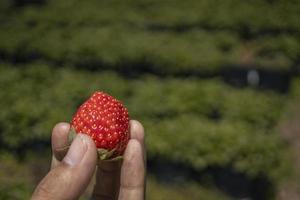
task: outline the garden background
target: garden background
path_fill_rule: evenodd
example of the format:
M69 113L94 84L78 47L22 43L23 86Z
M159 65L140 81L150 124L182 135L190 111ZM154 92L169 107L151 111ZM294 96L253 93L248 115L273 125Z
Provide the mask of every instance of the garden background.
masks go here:
M71 0L0 0L0 199L28 199L34 188L49 169L51 155L50 142L51 129L57 122L70 120L77 107L95 90L102 90L118 98L128 107L131 118L140 120L145 126L148 160L147 196L149 200L171 199L176 200L197 199L212 200L245 199L261 200L266 199L300 199L299 167L300 161L300 0L253 0L249 1L191 0L118 0L91 0L87 1ZM90 189L81 199L87 199Z

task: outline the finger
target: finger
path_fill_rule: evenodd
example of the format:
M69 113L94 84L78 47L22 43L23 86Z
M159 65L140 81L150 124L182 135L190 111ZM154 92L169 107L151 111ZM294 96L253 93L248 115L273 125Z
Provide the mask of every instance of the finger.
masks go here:
M63 158L66 155L68 148L64 148L67 147L69 145L68 140L68 136L70 128L70 125L67 123L63 123L63 122L55 125L54 129L53 127L51 142L53 155L51 167L52 168L58 165L58 164Z
M119 193L120 183L120 172L122 161L123 160L119 160L117 161L102 161L98 163L96 176L96 182L92 195L92 199L95 200L113 200L117 199Z
M76 199L80 197L80 196L86 188L91 179L96 166L97 158L96 148L94 143L90 137L82 134L78 134L75 139L72 143L67 154L59 165L51 170L46 176L40 183L33 194L32 199L48 199L67 200Z
M135 139L139 141L143 146L144 144L144 129L142 125L139 121L135 120L130 120L130 137L131 139Z
M144 165L145 175L146 177L147 165L147 156L146 152L145 135L144 128L142 124L139 121L135 120L131 120L130 124L131 126L131 138L133 139L137 139L141 144L143 152L144 160ZM146 184L146 179L145 177L144 188L144 194L145 196Z
M145 176L145 164L143 158L143 149L141 143L135 139L131 139L128 144L124 155L124 159L121 171L120 189L119 200L143 200L144 198Z
M144 160L145 164L146 162L146 152L145 141L145 137L144 128L140 122L136 120L130 120L130 131L131 139L135 139L140 142L143 150Z
M97 169L96 178L96 183L93 190L92 199L96 200L117 199L119 191L120 185L120 179L121 161L103 161L98 165ZM143 146L144 144L144 131L143 127L138 121L134 120L130 120L130 138L138 140Z

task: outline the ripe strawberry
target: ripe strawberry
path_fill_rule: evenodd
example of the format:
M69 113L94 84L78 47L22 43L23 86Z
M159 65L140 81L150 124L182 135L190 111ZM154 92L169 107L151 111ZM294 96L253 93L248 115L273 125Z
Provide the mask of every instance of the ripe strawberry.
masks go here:
M106 93L97 91L85 102L81 105L75 114L71 122L71 127L77 133L81 133L89 135L94 141L98 150L99 155L101 159L109 159L117 157L123 154L129 139L129 117L127 109L122 105L122 103Z

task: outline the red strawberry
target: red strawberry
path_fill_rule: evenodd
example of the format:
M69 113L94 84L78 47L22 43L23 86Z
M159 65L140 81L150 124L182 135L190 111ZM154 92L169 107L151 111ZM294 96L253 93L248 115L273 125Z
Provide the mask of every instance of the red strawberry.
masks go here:
M101 159L108 159L116 157L122 155L125 149L129 139L129 117L127 109L122 105L122 103L106 93L97 91L85 102L80 106L73 118L71 123L71 127L75 130L76 133L81 133L89 135L95 142L97 148Z

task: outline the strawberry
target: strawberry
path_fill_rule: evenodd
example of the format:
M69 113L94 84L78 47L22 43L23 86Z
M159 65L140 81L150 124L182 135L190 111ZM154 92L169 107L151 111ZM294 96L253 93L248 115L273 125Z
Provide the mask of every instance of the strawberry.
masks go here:
M97 91L86 101L81 105L75 114L71 122L71 126L72 130L76 133L80 133L89 135L94 141L98 150L99 155L100 159L104 160L111 159L118 157L122 155L125 149L129 139L129 117L127 109L123 105L122 103L106 93Z

